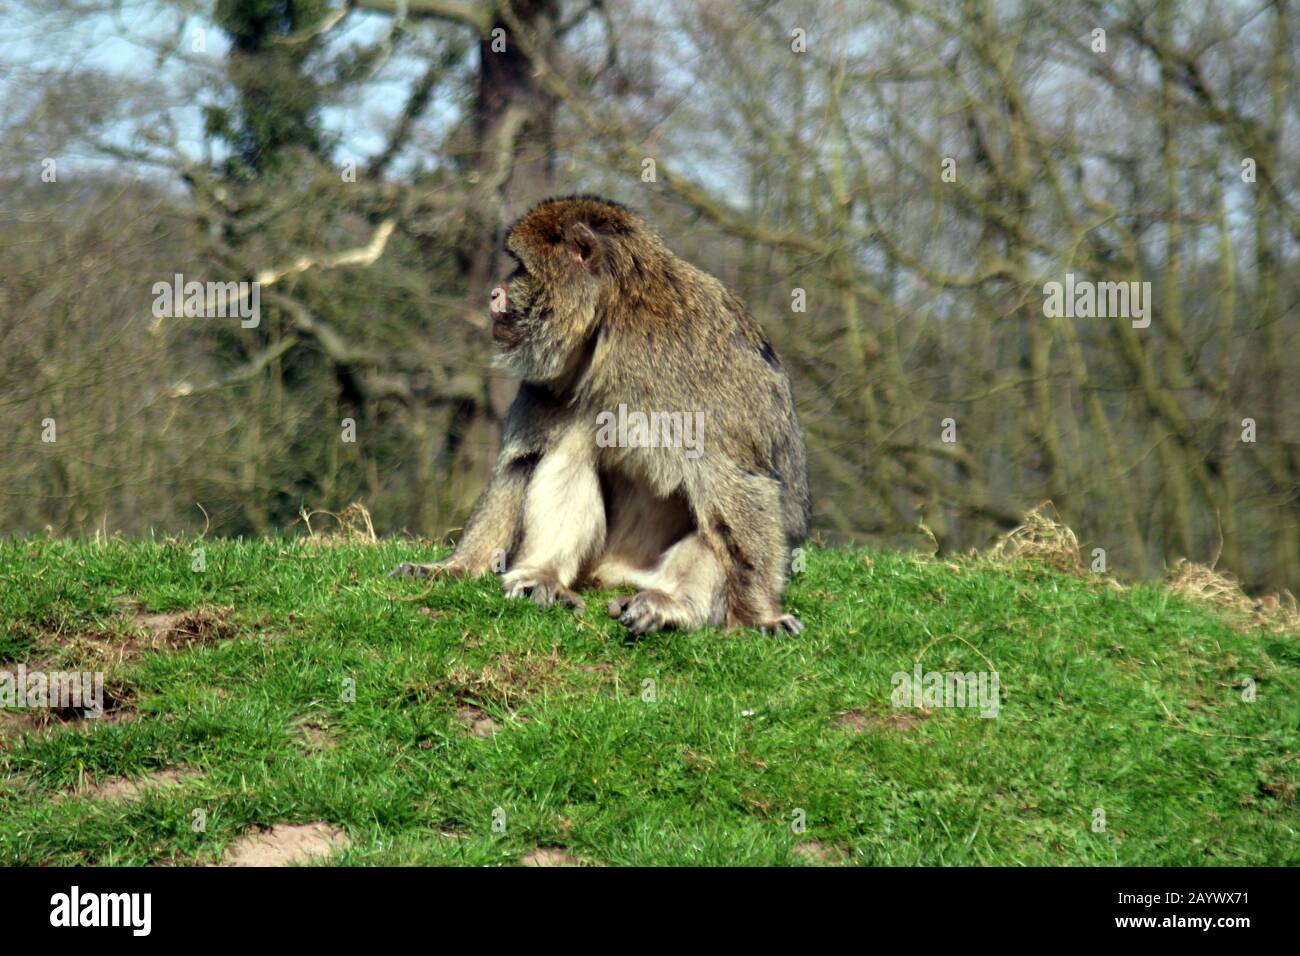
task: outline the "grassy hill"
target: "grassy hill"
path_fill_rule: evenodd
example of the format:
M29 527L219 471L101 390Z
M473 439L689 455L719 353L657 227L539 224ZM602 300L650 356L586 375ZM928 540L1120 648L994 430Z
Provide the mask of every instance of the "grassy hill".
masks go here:
M1300 643L1294 633L1243 629L1157 585L1126 588L1028 563L932 559L873 552L812 551L788 598L808 630L797 638L704 631L631 640L590 596L587 617L503 599L496 579L434 583L385 579L396 562L429 557L412 542L338 543L291 539L80 543L31 539L0 543L0 668L104 670L109 708L103 719L19 710L0 717L0 864L213 863L262 826L323 822L340 834L335 861L352 864L508 864L525 861L619 864L1300 864L1295 794L1300 772ZM968 707L892 707L893 674L996 671L1001 689L995 718Z

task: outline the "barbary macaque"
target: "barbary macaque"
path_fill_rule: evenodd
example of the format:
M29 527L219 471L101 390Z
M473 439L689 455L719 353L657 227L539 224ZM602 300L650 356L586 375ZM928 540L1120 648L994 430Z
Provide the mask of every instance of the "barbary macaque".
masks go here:
M507 415L495 470L450 558L431 565L402 564L394 576L473 575L500 570L507 597L528 597L544 608L559 602L583 611L582 587L637 589L609 604L609 612L637 635L669 628L748 627L798 634L804 625L782 605L790 552L806 535L810 512L805 450L786 372L773 347L744 304L716 279L677 257L645 221L622 204L583 194L543 201L508 231L504 248L518 266L492 304L497 364L523 380Z

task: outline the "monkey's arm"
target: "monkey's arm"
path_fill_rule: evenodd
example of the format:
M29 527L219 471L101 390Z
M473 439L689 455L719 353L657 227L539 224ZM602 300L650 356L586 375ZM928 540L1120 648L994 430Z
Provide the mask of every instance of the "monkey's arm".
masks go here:
M524 383L511 406L504 424L501 449L490 482L480 496L464 528L460 540L452 556L433 564L401 564L389 576L427 577L434 574L448 574L454 576L478 576L491 570L504 571L507 558L515 549L522 534L524 504L528 488L542 450L548 447L557 417L556 402L545 393Z
M507 557L516 544L522 520L522 508L527 488L535 463L535 457L518 457L499 463L489 484L478 500L466 524L456 550L447 562L464 568L466 573L477 575L490 570L503 571Z
M600 551L606 535L606 519L601 487L595 466L590 426L576 419L557 435L554 445L543 455L532 476L523 503L523 523L519 552L502 581L507 597L531 596L539 606L549 607L557 600L583 610L586 606L572 589L586 561Z
M479 576L491 570L504 571L506 558L516 543L522 523L522 507L535 459L527 456L507 459L503 451L488 485L481 494L465 525L459 542L453 554L447 558L432 564L402 563L390 573L390 577L428 577L432 575Z

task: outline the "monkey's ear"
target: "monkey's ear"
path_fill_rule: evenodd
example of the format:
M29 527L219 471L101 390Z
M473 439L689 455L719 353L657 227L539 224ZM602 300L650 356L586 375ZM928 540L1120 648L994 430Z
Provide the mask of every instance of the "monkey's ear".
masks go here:
M594 231L586 224L582 222L576 222L570 227L568 239L570 249L577 261L583 264L589 264L592 260L596 253L599 240Z

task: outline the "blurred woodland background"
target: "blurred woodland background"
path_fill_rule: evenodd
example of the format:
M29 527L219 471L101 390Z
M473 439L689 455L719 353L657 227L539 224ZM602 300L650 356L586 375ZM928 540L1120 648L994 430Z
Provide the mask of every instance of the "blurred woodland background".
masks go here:
M365 503L379 532L442 536L460 526L488 474L513 384L490 370L489 291L504 275L502 229L540 197L583 190L622 200L648 216L677 252L733 286L769 331L791 374L810 452L816 527L823 541L915 546L921 520L947 551L984 545L1047 497L1090 549L1105 548L1110 571L1145 576L1184 555L1239 574L1251 589L1300 588L1300 107L1295 0L826 0L0 0L0 533L257 534L294 526L302 509ZM155 318L153 285L179 273L191 281L261 281L261 324L245 329L237 318ZM1046 317L1043 286L1070 273L1083 280L1151 282L1152 320Z

